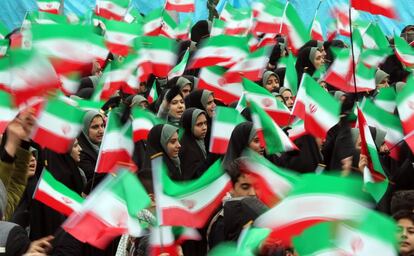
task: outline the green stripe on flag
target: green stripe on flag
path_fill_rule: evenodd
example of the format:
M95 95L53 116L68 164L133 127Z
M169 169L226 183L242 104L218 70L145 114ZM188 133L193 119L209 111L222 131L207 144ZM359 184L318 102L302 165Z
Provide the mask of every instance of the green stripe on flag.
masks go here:
M41 179L42 179L48 184L55 190L73 200L81 204L85 199L83 198L78 194L61 183L62 182L57 181L47 169L44 169L42 173Z
M68 104L58 98L53 98L55 99L50 99L47 103L46 110L48 113L64 120L71 123L82 124L85 112L78 108Z
M328 112L334 117L339 119L340 105L340 103L320 86L314 79L309 76L305 74L304 78L302 79L306 79L303 85L306 87L306 93L307 97L311 98L313 102L314 102L324 109L324 111Z

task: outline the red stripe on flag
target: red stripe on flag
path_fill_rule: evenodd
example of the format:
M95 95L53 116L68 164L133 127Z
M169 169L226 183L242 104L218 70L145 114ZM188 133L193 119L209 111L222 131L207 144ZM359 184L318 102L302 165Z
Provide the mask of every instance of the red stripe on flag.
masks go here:
M212 141L210 145L210 151L211 153L220 154L225 154L227 150L229 141L229 139L217 138L212 137Z
M170 3L167 1L165 8L165 10L175 11L180 12L194 12L195 8L194 9L194 4L179 5L175 5Z
M325 138L326 136L327 131L313 118L312 113L311 115L307 113L305 115L304 126L305 124L305 130L314 136L320 138Z
M130 51L130 47L127 45L118 44L109 42L106 42L106 45L110 52L114 53L115 54L124 56L128 55L129 51Z
M274 34L279 32L280 24L276 23L269 23L261 22L257 22L252 30L252 31L256 32L265 33L270 33Z
M138 129L133 131L133 138L134 142L136 142L142 140L146 140L148 136L149 130L147 129Z
M267 182L263 178L263 177L253 172L248 171L244 171L248 174L251 181L255 189L256 194L259 199L268 206L272 207L277 204L280 200L280 198L274 193L272 189Z
M213 56L209 56L211 57L200 58L202 59L197 59L193 60L189 67L189 69L193 69L205 67L209 66L213 66L220 63L228 62L232 59L229 57L225 57Z
M59 9L40 9L39 7L39 11L46 12L53 14L59 14Z
M215 86L210 85L205 81L201 79L200 80L197 87L200 89L205 89L213 92L216 98L226 104L236 101L240 98L239 97L238 95L234 95L222 89L221 89L219 85Z
M126 150L122 149L117 150L119 151L108 151L102 152L100 156L99 161L97 164L96 171L98 173L108 173L112 172L115 168L121 166L129 169L132 171L136 171L137 169L136 165L133 163L131 158L129 154Z
M32 139L41 146L45 148L47 148L58 153L68 153L68 152L72 145L74 141L74 139L70 139L63 137L59 136L56 134L41 127L39 127L36 131L34 136Z
M61 213L67 216L71 215L73 213L73 209L67 205L64 204L57 200L41 190L38 189L34 195L34 199L38 200L39 201ZM64 196L64 200L66 200L69 198L65 197Z
M123 18L123 16L118 15L104 8L99 8L99 12L97 8L95 11L96 15L97 15L106 19L113 19L119 21L121 21Z
M160 77L167 77L168 75L168 74L173 67L173 66L165 64L161 64L153 63L152 66L152 71L155 76Z
M292 122L292 118L289 117L291 116L290 112L288 112L273 110L265 109L266 113L268 113L271 118L280 126L284 126L288 125L291 120Z

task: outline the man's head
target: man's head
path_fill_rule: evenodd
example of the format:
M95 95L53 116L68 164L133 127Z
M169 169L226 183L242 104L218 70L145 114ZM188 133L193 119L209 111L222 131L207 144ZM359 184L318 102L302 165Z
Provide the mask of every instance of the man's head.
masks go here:
M399 247L400 255L405 256L413 255L414 253L414 213L411 211L402 210L393 215L394 219L397 221L399 228L400 226L400 233L399 240L400 238Z
M230 192L232 196L233 197L256 196L255 188L253 186L250 178L249 175L242 173L240 169L242 165L242 160L241 162L240 158L234 161L230 166L227 171L231 178L233 188L231 192Z

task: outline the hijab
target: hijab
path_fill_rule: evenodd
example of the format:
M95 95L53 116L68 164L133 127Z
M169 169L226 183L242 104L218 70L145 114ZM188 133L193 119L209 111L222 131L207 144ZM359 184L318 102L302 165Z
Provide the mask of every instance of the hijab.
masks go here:
M375 74L375 84L377 85L381 83L385 78L389 77L389 74L380 69L379 68Z
M224 168L228 168L232 163L235 159L239 158L244 150L248 147L250 143L253 139L255 137L256 133L255 129L253 129L253 122L246 121L237 125L234 129L231 135L226 153L223 160L223 164Z
M192 91L193 87L193 86L191 81L186 78L182 76L180 77L179 77L176 83L176 84L180 89L180 90L184 89L182 88L189 84L191 88Z
M203 155L205 159L207 154L204 139L199 139L194 136L194 127L196 123L198 117L203 114L207 117L207 116L206 112L200 109L194 108L188 108L184 113L181 119L181 125L184 129L185 131L185 135L192 137L197 144L203 154Z
M146 102L148 103L148 101L144 96L140 95L136 95L132 98L131 103L131 107L135 106L139 106L141 104L139 103Z
M271 75L275 76L278 81L280 81L279 77L275 72L271 71L265 71L263 74L262 82L262 86L265 87Z
M298 76L298 81L300 82L302 78L303 73L306 73L312 76L316 70L315 66L311 60L312 56L314 59L317 49L316 47L305 47L299 52L296 64L295 65Z
M98 112L91 110L87 112L84 117L83 122L82 132L88 143L96 152L97 154L99 151L100 145L97 145L90 140L89 135L89 128L94 118L99 116L100 117L103 119L102 115Z

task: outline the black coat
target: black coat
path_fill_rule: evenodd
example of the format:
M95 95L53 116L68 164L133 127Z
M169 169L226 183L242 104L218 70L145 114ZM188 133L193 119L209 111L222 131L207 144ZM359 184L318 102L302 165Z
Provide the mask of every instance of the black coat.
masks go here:
M80 156L80 159L79 166L85 173L86 177L88 181L91 180L94 174L95 168L97 162L98 154L95 150L90 144L87 139L83 133L82 132L78 138L78 142L82 149Z

